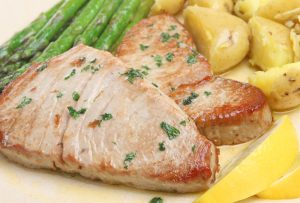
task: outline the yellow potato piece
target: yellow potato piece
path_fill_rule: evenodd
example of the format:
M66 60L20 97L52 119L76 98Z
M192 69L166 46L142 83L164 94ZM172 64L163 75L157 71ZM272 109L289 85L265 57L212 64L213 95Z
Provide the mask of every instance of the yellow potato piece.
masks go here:
M233 10L233 1L231 0L188 0L189 5L198 5L198 6L210 8L217 11L229 12L230 14Z
M248 26L243 20L230 14L223 12L214 11L214 10L197 6L189 6L184 11L184 23L195 41L199 52L208 58L214 72L218 74L224 72L233 67L243 60L249 49L249 36L250 34Z
M185 2L185 0L155 0L155 2L152 8L151 7L150 15L156 15L165 13L173 15L178 13L178 12L182 10Z
M236 157L228 167L221 172L222 178L206 192L204 194L194 201L194 203L230 203L245 199L254 195L264 190L289 170L295 159L298 153L298 143L296 131L289 117L285 116L278 121L277 121L272 129L263 136L250 145L242 154Z
M263 70L267 70L273 67L277 67L286 64L294 62L294 56L292 47L292 43L290 39L290 30L284 26L271 20L256 16L249 21L252 34L251 48L250 59L250 63L259 67Z
M249 77L249 81L252 85L256 86L262 90L265 94L272 109L279 111L287 110L293 108L297 107L300 103L300 62L296 63L290 64L277 68L273 68L265 72L261 71L257 72Z

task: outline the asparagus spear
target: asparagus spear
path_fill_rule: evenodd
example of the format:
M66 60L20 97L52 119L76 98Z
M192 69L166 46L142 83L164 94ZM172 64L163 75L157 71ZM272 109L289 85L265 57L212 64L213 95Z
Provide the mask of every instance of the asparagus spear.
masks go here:
M105 0L103 7L101 9L95 18L81 35L75 40L75 44L84 43L82 44L89 45L93 45L97 40L104 30L109 22L109 21L116 10L120 5L122 1L123 0Z
M138 7L140 4L141 0L124 0L119 8L112 18L108 26L105 30L104 32L98 40L95 45L96 48L104 50L110 50L111 47L115 41L121 34L124 30L130 21L130 20L136 11Z
M94 18L100 9L104 1L105 0L91 0L82 10L78 17L76 17L72 23L70 25L55 42L50 43L50 44L45 50L35 61L37 62L41 62L46 60L54 56L56 56L66 51L72 47L74 43L76 37L81 34L84 30Z
M28 44L24 50L24 51L20 50L19 52L15 53L11 59L11 60L15 62L20 60L21 59L26 59L31 57L36 53L46 48L49 44L53 38L60 30L77 12L88 0L66 0L64 4L61 6L57 12L50 20L37 34Z
M6 60L12 55L15 50L23 44L31 37L35 35L49 20L57 11L62 4L63 4L64 0L62 1L61 1L49 10L47 12L43 13L27 27L21 31L17 33L0 48L0 62L2 62Z
M127 32L141 20L146 17L147 17L150 11L150 10L154 3L154 0L145 0L143 1L142 1L140 6L139 7L137 12L129 24L121 35L110 50L111 52L115 52L115 51L118 47L122 41Z

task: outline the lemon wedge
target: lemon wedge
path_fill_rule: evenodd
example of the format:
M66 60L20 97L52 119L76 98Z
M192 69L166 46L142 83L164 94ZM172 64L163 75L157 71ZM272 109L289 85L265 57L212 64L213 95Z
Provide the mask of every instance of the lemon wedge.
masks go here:
M245 199L258 193L264 190L286 173L293 163L298 153L298 143L296 131L289 117L285 116L278 120L269 132L248 146L249 147L238 156L221 171L221 179L215 183L216 184L193 202L195 203L230 203Z
M298 155L298 157L294 164L288 172L288 173L284 175L281 179L278 180L274 183L267 189L261 192L257 195L259 198L270 199L285 199L300 198L300 155Z

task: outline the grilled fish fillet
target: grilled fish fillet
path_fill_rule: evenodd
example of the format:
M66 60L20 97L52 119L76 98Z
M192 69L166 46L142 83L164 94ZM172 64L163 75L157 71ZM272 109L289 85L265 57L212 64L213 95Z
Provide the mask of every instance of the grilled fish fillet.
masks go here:
M178 105L195 121L199 129L206 137L217 145L228 145L246 142L262 135L270 126L272 122L272 117L271 112L264 95L259 89L250 85L219 77L213 76L209 65L205 58L195 51L195 46L190 35L180 23L173 17L166 15L159 15L143 20L127 33L116 54L119 58L130 66L142 70L147 71L146 78L165 93L175 100Z
M66 53L51 60L46 64L34 65L24 74L8 86L0 97L0 151L11 160L18 162L29 167L59 170L71 173L78 173L88 178L99 179L106 183L130 185L135 187L153 190L184 192L192 192L208 188L214 180L217 167L217 152L213 144L199 133L195 124L178 106L174 101L140 77L131 77L126 66L117 58L106 52L96 50L83 45L79 45Z

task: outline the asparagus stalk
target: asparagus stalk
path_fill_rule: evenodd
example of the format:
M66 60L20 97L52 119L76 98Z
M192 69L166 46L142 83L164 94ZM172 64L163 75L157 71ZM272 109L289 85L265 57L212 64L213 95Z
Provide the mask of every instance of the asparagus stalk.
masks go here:
M142 1L140 6L139 7L137 12L133 18L130 23L126 28L119 38L118 39L113 46L110 51L113 52L115 52L118 47L121 43L124 37L128 31L140 21L144 18L146 18L148 15L152 6L153 6L154 2L154 0L146 0Z
M46 48L63 26L68 23L69 20L74 17L74 16L77 12L88 0L66 0L65 2L59 9L56 13L50 20L37 34L33 39L28 42L28 46L22 50L14 54L11 60L15 62L20 60L21 59L27 59L31 57L37 53L37 52L42 50Z
M82 43L86 45L92 45L95 43L106 27L115 11L117 10L120 5L122 1L123 0L105 0L103 7L101 9L95 18L81 35L75 40L75 44L79 44Z
M95 45L96 48L104 50L110 50L110 49L116 40L121 34L124 30L130 21L130 20L135 13L140 4L141 0L123 0L122 4L121 5L117 11L113 16L107 28L106 28L104 32L98 40Z
M60 7L63 4L64 0L58 3L53 7L49 10L47 12L43 13L27 27L21 31L17 33L0 48L0 62L2 62L6 60L12 55L15 50L23 44L30 38L36 34L49 20L57 11Z
M45 50L35 61L37 62L41 62L58 55L68 50L72 47L77 36L81 34L89 24L94 18L99 11L104 1L105 0L92 0L83 8L78 17L76 17L72 23L70 25L55 42L50 43L50 44Z

